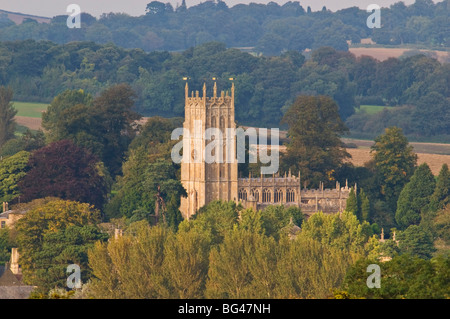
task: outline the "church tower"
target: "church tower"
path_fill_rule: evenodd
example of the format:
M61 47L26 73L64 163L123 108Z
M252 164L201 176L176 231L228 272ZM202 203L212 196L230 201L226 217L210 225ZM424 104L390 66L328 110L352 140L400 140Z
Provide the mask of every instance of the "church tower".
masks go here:
M234 96L235 88L233 82L230 96L228 92L223 92L218 96L216 82L214 85L212 98L206 96L206 84L204 84L202 97L200 97L199 91L193 92L189 96L189 86L186 82L185 93L185 116L183 142L183 159L181 163L181 181L187 193L187 198L182 196L180 210L185 219L189 219L198 209L214 200L235 201L238 197L238 168L236 156L236 131Z

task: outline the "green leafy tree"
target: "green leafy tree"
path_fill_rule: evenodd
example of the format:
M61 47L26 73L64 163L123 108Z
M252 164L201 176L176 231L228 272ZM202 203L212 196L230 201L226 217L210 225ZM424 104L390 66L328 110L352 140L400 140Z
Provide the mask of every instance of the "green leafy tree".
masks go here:
M99 299L134 299L167 298L171 296L168 286L167 278L165 278L163 265L164 261L164 248L168 240L172 238L173 233L166 228L158 225L150 227L148 223L143 220L132 224L127 228L123 236L105 243L97 242L92 249L88 251L89 266L92 270L93 278L89 287L88 296Z
M436 183L433 175L429 167L426 163L422 163L415 171L409 182L405 186L401 192L398 200L397 209L395 216L398 225L405 228L412 224L419 224L421 217L421 212L426 210L430 202L431 196L434 192Z
M67 90L63 92L56 96L48 107L46 111L42 115L42 125L47 132L47 138L49 142L54 142L63 138L65 134L63 132L67 129L61 121L61 117L63 116L63 112L68 109L77 105L82 105L91 106L93 98L91 94L88 93L83 90L79 89L80 90Z
M352 298L385 299L443 299L448 298L450 292L448 285L450 258L441 256L428 261L409 254L405 254L393 258L392 260L379 264L381 271L381 287L378 289L368 288L366 283L368 275L367 271L367 267L375 262L372 260L362 259L350 268L347 273L342 287Z
M251 257L253 255L255 259L262 257L257 249L264 245L261 241L270 239L261 234L254 233L249 230L236 227L225 234L223 242L217 247L212 248L209 259L210 264L206 286L206 296L209 298L250 298L255 295L261 297L273 294L273 283L269 285L269 290L262 294L261 291L255 291L253 283L254 281L252 274L253 267ZM267 271L268 263L262 263L257 266L264 271ZM273 273L266 273L268 277L264 278L264 283L268 280L273 281ZM265 261L270 261L270 254L264 256ZM273 254L273 250L269 251Z
M172 298L189 299L196 299L204 297L204 293L208 270L210 243L210 238L208 233L202 232L197 232L195 229L187 232L182 231L177 233L176 236L171 237L165 245L165 256L163 266L165 274L170 279L169 284Z
M0 149L9 139L13 139L16 126L14 118L18 111L14 108L12 103L13 93L12 89L1 86L0 89Z
M371 147L376 171L379 176L380 185L379 189L383 199L388 203L388 207L393 214L396 210L398 197L403 188L413 174L417 161L417 155L413 152L413 148L409 144L401 129L396 127L392 127L386 129L384 134L378 136L375 140L375 144Z
M56 232L45 234L40 249L33 252L31 258L33 261L34 274L33 284L39 287L33 291L33 295L44 294L53 288L67 288L67 269L68 265L75 264L80 266L81 274L81 282L86 283L91 277L91 272L88 266L88 262L87 251L94 246L94 243L98 241L104 241L108 239L108 235L100 231L97 226L91 225L86 225L82 226L69 226Z
M363 189L360 189L359 199L360 203L360 220L368 221L371 219L372 211L372 207L369 199Z
M429 259L432 257L432 253L436 250L433 245L433 237L431 232L418 225L410 225L406 230L400 233L398 237L400 253L407 253L418 256L423 259Z
M339 115L337 105L331 98L323 96L299 96L283 117L283 122L289 126L288 133L290 140L288 145L286 154L281 157L281 167L286 171L290 169L294 172L300 171L302 176L302 180L306 181L312 187L317 186L321 181L330 184L334 179L334 172L342 164L344 160L350 156L345 150L339 137L348 130Z
M179 229L184 229L197 228L205 232L209 232L211 235L211 241L213 245L218 244L222 242L226 233L236 225L238 221L239 212L242 208L232 201L228 202L220 201L214 201L199 209L197 213L188 221L186 220L180 224Z
M101 92L99 96L94 99L83 91L66 91L56 97L43 117L43 125L49 132L49 140L54 141L69 139L78 145L88 149L102 160L113 177L119 174L123 159L130 143L135 135L135 121L139 119L140 115L133 111L135 94L131 87L125 84L117 84Z
M272 205L260 212L261 216L262 227L265 235L273 237L278 241L280 237L292 221L293 224L295 219L296 226L301 226L303 220L303 216L300 210L292 207L287 208L281 205Z
M19 182L27 173L30 154L26 151L22 151L12 156L1 160L0 161L0 202L10 202L16 198L21 194L19 187Z
M339 249L353 254L364 255L370 253L367 249L366 245L373 234L369 223L365 221L359 222L356 216L351 212L344 211L342 214L326 214L319 212L312 215L307 221L303 223L302 230L299 237L311 238L325 245Z
M437 178L436 187L430 199L430 206L431 210L436 211L440 209L443 209L446 205L450 204L450 174L449 169L447 164L443 164L443 165Z
M3 265L8 262L10 261L10 257L11 253L10 252L13 247L13 241L11 237L11 233L9 228L4 228L0 229L0 264Z
M12 156L22 151L30 152L38 149L45 146L45 136L42 130L34 132L28 129L19 137L17 137L6 142L0 150L0 157Z
M340 287L344 279L347 268L355 261L355 257L348 253L308 237L298 236L295 240L291 241L288 246L281 255L277 265L279 278L277 278L277 298L329 298L332 291Z
M354 214L358 217L359 213L359 203L357 194L355 194L355 189L352 187L349 193L349 196L346 202L346 211L351 212Z
M53 200L39 201L36 206L27 212L16 224L18 248L21 256L20 261L22 268L25 282L29 284L36 284L38 277L38 269L43 266L37 266L36 254L42 250L46 238L49 239L50 234L55 234L71 226L77 226L81 227L96 224L100 222L100 212L90 205L72 201ZM60 234L63 238L66 235ZM71 243L76 244L76 241Z

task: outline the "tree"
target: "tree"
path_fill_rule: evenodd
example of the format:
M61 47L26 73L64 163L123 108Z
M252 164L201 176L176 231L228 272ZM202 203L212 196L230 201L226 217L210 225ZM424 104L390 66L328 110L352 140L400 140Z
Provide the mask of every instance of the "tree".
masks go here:
M77 105L84 105L88 106L91 105L93 98L91 94L87 93L80 89L81 90L67 90L63 92L56 96L48 107L46 111L42 115L42 125L47 132L47 138L49 142L54 142L66 137L64 133L67 129L64 125L68 124L60 122L64 111L73 107Z
M0 202L11 202L21 194L18 184L21 179L26 175L28 168L28 164L30 153L23 151L10 157L0 160Z
M338 167L342 165L343 161L350 156L345 150L339 136L348 131L345 125L340 118L337 105L331 98L324 96L299 96L294 103L285 114L282 122L289 126L288 133L290 141L287 147L286 154L281 156L281 167L287 172L290 168L293 172L300 171L303 181L307 182L312 187L317 186L320 181L330 185L334 179L334 173Z
M10 257L11 253L10 252L13 247L13 242L11 238L11 232L9 228L4 228L0 229L0 265L4 265L6 263L10 261Z
M73 225L57 231L45 234L40 248L32 252L33 269L34 273L33 282L39 288L33 291L33 295L44 294L53 288L63 288L67 289L67 269L68 265L76 264L80 267L81 273L81 281L84 283L88 282L91 277L91 271L88 267L88 260L87 251L94 246L94 243L98 241L102 242L108 240L108 235L101 232L97 226L89 225L77 226Z
M210 238L207 233L199 231L195 230L185 232L183 231L179 232L168 240L164 248L164 252L165 256L163 264L163 268L166 276L170 279L169 285L172 298L187 299L196 299L204 297L204 293L208 270L210 243Z
M307 221L303 223L302 230L299 236L306 238L313 239L327 246L355 255L363 256L369 253L368 248L366 245L373 234L369 223L365 221L359 222L356 216L351 212L344 211L342 214L326 214L319 212L312 215Z
M367 267L375 261L367 259L362 259L355 264L348 270L342 287L352 298L383 299L444 299L448 297L449 291L448 285L450 258L441 256L430 260L425 260L409 254L403 254L392 259L386 262L381 265L381 285L380 289L372 289L367 287Z
M363 221L369 221L371 217L372 213L372 209L370 201L368 197L365 193L363 189L361 187L359 196L360 208L360 220Z
M38 201L37 205L26 213L16 224L18 246L21 257L20 260L24 276L24 282L31 284L35 284L37 279L37 271L39 267L36 263L38 255L35 255L42 250L45 239L49 239L50 234L55 234L71 226L83 226L96 224L100 222L100 212L88 204L84 204L72 201L68 201L49 199Z
M447 164L443 164L443 165L437 178L436 187L430 199L430 207L432 211L436 211L442 209L447 205L450 204L450 174L449 169Z
M287 243L288 247L284 248L278 260L277 267L277 291L276 298L329 298L332 291L340 287L344 279L347 268L354 262L354 256L348 253L308 237L298 236L296 239Z
M7 88L1 85L0 90L0 149L8 140L13 138L16 126L14 118L17 113L17 111L13 106L11 102L13 97L13 92L11 88Z
M142 299L169 298L168 283L169 278L165 277L163 266L165 253L164 247L174 234L165 227L157 226L150 227L146 221L140 221L130 225L125 231L123 236L105 243L97 242L94 247L88 253L89 265L92 270L93 278L89 288L89 296L98 299Z
M209 259L209 264L208 279L206 285L206 296L209 298L250 298L252 295L261 296L261 291L254 291L252 272L252 268L250 260L251 255L257 256L259 252L256 251L256 247L262 244L261 241L268 240L264 235L258 234L245 229L241 229L237 228L227 231L224 237L223 243L218 246L212 248ZM266 264L259 264L259 267L265 268ZM265 281L274 275L272 272L269 278L265 277ZM273 291L266 291L270 296ZM266 257L271 257L269 253Z
M239 212L242 208L242 206L237 206L234 201L226 202L217 200L211 202L207 205L202 207L198 211L189 221L185 220L180 224L179 229L184 229L197 228L205 232L209 232L211 235L211 241L213 245L218 244L222 242L226 233L236 225L238 221Z
M0 157L11 156L17 154L18 152L25 151L30 152L39 149L45 145L45 136L42 130L34 132L28 129L19 137L17 137L6 142L0 150Z
M421 219L421 212L425 211L430 202L431 196L435 189L436 183L433 175L429 167L426 163L422 163L415 171L409 182L404 187L399 196L395 218L399 226L405 228L413 224L418 225Z
M120 169L127 149L136 132L135 121L141 117L132 110L134 103L135 92L127 84L119 84L102 91L100 95L94 99L83 91L66 91L56 97L43 117L44 126L49 132L49 141L55 141L69 139L79 146L86 148L98 156L108 169L111 175L115 176L120 173Z
M119 172L127 149L136 132L135 122L142 117L133 110L135 93L129 85L125 84L120 84L111 87L102 92L93 102L93 107L92 112L94 117L98 118L97 129L102 139L102 143L104 146L102 160L110 171L112 176L116 176Z
M349 193L349 196L346 202L346 211L351 212L357 216L358 218L359 212L359 203L357 194L355 194L355 189L352 187Z
M420 226L416 225L410 225L406 230L400 233L398 237L400 253L404 254L408 254L415 255L423 259L429 259L432 257L432 253L436 250L433 245L433 237L431 232L427 231Z
M63 140L61 141L52 143L36 151L31 155L28 165L30 168L28 172L19 183L19 188L23 196L24 201L30 201L34 199L51 196L63 199L73 200L91 204L99 208L103 207L108 189L104 175L105 175L97 158L88 151L82 148L75 146L70 140Z
M396 127L392 127L386 129L384 134L378 136L375 140L375 144L371 147L371 151L375 164L376 173L379 177L380 184L379 191L383 198L388 204L389 209L393 212L396 212L398 196L406 183L407 183L413 174L417 161L417 155L413 152L413 148L409 144L401 129Z

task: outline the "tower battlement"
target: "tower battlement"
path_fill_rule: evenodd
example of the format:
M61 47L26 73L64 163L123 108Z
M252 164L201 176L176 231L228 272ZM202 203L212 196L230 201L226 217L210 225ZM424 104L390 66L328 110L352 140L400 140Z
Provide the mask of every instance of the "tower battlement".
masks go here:
M186 82L185 93L185 119L183 128L189 132L195 132L199 133L183 137L183 150L192 150L191 158L194 159L199 154L204 154L208 142L204 137L207 129L218 129L224 132L229 128L236 128L234 100L234 82L230 91L222 91L217 95L217 84L214 82L213 97L208 97L206 84L203 85L202 96L199 91L189 93L189 86ZM222 200L226 201L237 200L238 180L237 161L218 163L210 163L194 161L181 162L181 181L187 192L187 197L181 199L180 210L185 218L189 218L201 207L214 200ZM237 154L226 154L235 152L235 150L229 150L225 147L228 136L223 133L222 140L214 141L224 146L223 155L225 159L229 155L235 159ZM234 144L237 139L233 138Z
M202 96L200 96L200 92L198 90L189 92L189 88L188 83L186 83L185 90L185 102L186 107L191 107L194 105L209 107L234 107L234 97L235 87L233 82L231 92L227 91L221 91L219 96L217 93L217 83L214 83L213 96L208 98L206 91L206 84L204 84L203 89Z

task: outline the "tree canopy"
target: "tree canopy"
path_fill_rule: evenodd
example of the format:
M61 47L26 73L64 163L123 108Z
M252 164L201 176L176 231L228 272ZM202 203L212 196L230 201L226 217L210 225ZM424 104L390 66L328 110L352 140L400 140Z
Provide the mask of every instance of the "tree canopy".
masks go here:
M294 103L287 111L284 116L283 121L289 125L288 136L290 140L287 146L287 152L281 157L281 165L285 172L289 170L295 173L300 172L303 181L307 182L309 187L317 187L320 182L331 184L335 179L334 173L337 168L342 165L344 160L350 156L343 147L340 137L348 130L339 115L337 105L331 98L323 96L299 96Z
M25 176L19 181L19 188L23 196L24 201L47 197L57 197L63 199L73 200L91 204L100 209L103 207L108 189L101 163L95 156L85 149L78 147L68 140L62 140L50 144L32 153L28 162L29 170Z

